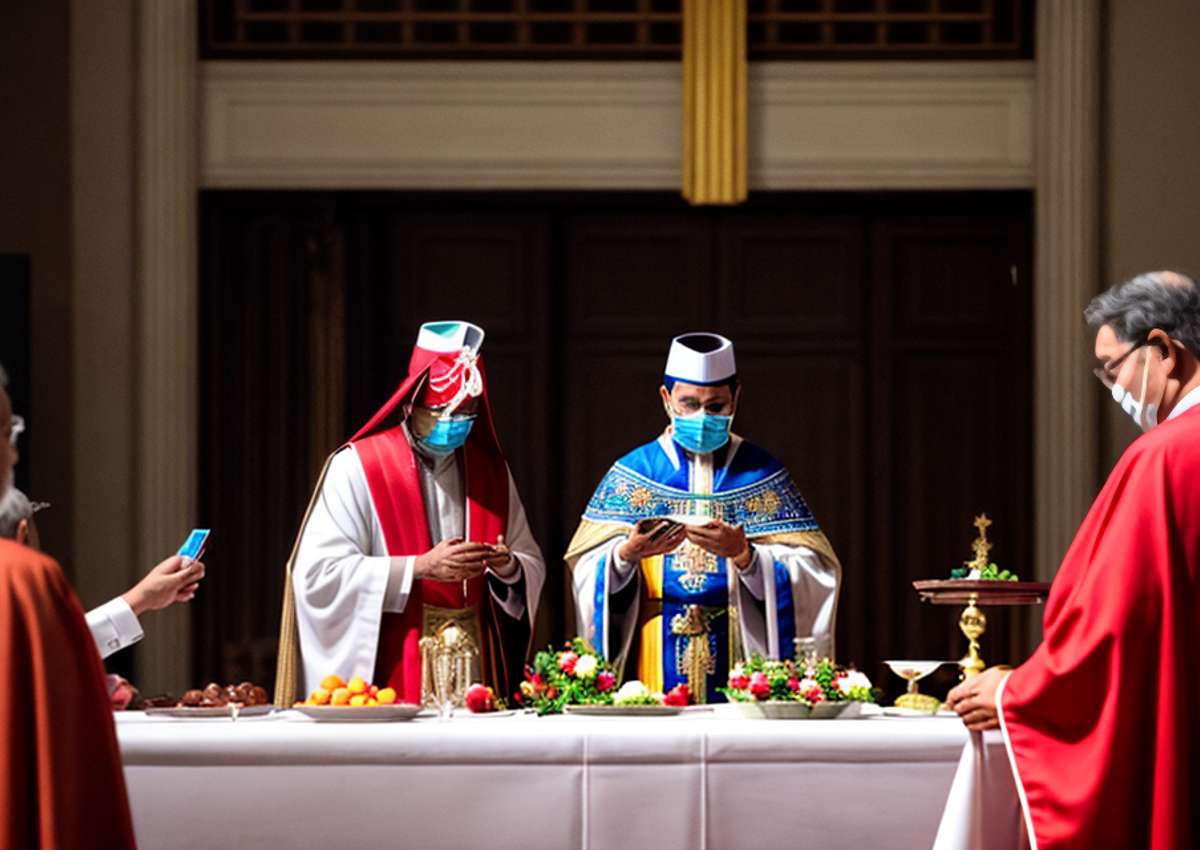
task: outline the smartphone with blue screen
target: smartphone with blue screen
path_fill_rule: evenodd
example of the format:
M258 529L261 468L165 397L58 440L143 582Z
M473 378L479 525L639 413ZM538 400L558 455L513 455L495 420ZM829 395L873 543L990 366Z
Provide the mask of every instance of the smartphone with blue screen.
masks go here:
M199 559L203 553L208 538L210 534L210 529L204 529L196 528L191 531L183 545L178 550L177 554L193 561Z

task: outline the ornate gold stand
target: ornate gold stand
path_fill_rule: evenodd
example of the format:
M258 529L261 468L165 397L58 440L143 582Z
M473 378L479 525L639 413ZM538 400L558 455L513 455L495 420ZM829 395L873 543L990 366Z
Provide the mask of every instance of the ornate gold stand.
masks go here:
M1050 591L1050 583L981 579L965 579L927 580L912 582L922 600L935 604L967 604L959 619L959 627L968 641L967 653L959 661L962 679L966 679L981 673L986 665L980 654L979 640L986 631L987 618L979 607L983 605L1029 605L1043 602ZM975 558L963 563L969 570L982 570L989 565L988 558L992 545L987 538L987 530L992 523L985 513L975 518L974 524L979 533L972 545Z
M964 609L959 619L959 627L968 640L968 650L966 655L958 662L961 669L961 678L966 679L982 672L986 666L979 652L979 638L986 632L987 619L985 614L977 608L978 594L972 594L969 598L968 606Z

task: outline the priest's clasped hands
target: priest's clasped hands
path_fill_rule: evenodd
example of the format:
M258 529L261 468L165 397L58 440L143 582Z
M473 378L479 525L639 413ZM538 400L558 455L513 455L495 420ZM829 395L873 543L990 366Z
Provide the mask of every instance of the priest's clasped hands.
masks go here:
M414 566L414 577L446 582L455 582L477 577L489 569L501 577L509 577L517 570L517 563L505 541L503 535L499 535L495 544L467 541L457 538L444 539L427 552L417 557Z
M733 526L720 520L713 519L701 525L676 524L667 531L662 532L663 524L673 522L665 519L656 523L643 521L636 526L628 539L618 550L618 555L628 562L673 552L685 539L716 556L730 558L739 569L745 569L750 565L753 553L742 526Z

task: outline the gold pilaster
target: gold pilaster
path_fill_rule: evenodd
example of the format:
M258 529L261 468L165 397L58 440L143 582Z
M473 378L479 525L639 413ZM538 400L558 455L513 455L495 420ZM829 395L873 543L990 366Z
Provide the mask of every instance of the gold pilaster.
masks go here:
M692 204L737 204L747 197L747 150L746 137L747 115L747 0L684 0L683 9L683 197Z

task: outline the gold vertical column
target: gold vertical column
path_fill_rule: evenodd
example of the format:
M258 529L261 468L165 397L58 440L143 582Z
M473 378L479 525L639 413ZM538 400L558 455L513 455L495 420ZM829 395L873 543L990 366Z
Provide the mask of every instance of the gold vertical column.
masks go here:
M683 0L683 197L692 204L736 204L745 200L747 193L746 177L747 163L746 131L747 121L747 0Z

